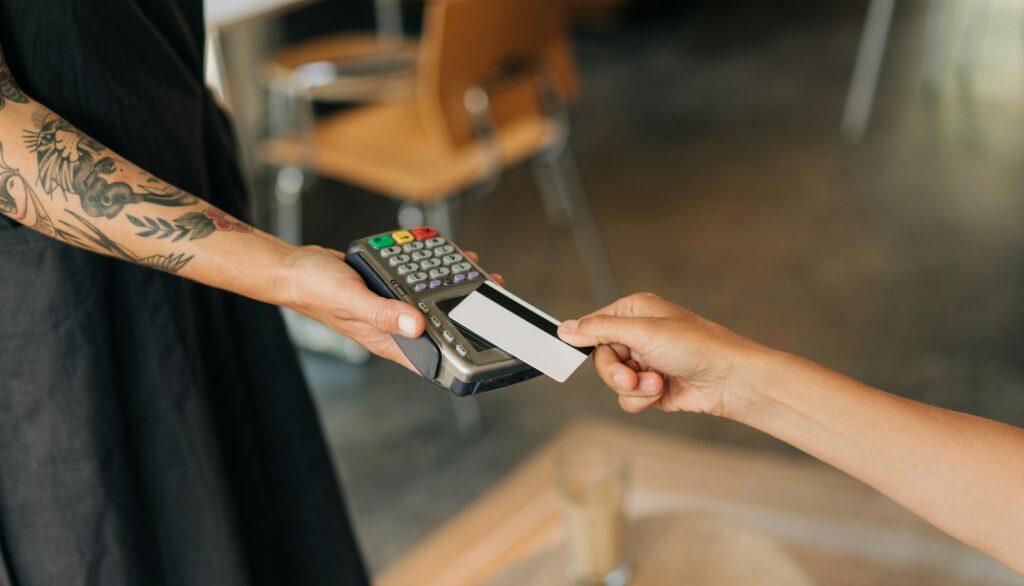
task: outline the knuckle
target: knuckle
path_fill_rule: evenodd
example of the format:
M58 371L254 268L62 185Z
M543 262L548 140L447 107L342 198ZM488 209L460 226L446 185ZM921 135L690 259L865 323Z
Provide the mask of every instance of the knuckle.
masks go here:
M373 310L371 316L372 323L381 329L389 329L391 322L391 312L388 306L384 305L380 305Z
M629 299L634 303L648 303L662 300L659 296L651 292L639 292L630 296Z

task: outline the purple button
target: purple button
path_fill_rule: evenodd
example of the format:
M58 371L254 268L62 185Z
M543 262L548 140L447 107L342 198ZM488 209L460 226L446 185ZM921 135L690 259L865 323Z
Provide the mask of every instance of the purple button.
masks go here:
M481 275L478 271L472 271L468 273L467 278L468 280L472 280L477 278Z
M425 283L419 283L414 286L414 290L417 292L421 292L425 290L427 288L427 284Z
M456 274L453 279L454 283L459 283L465 280L466 276L463 274Z
M441 286L441 281L439 280L433 280L429 282L429 287L432 289L436 288Z

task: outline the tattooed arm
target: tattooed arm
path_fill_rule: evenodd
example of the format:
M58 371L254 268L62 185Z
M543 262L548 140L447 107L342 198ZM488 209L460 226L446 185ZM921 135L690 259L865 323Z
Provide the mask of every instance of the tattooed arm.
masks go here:
M182 276L261 301L285 306L330 325L378 354L412 368L388 334L419 336L425 324L421 315L405 303L381 298L369 291L359 276L343 262L343 253L315 247L296 247L238 221L198 197L169 185L101 145L55 113L27 96L18 86L0 50L0 213L64 243Z

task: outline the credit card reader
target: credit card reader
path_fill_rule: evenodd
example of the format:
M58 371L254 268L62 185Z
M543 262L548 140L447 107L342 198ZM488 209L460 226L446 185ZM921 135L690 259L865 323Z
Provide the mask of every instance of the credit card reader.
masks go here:
M448 313L490 276L467 256L459 247L432 228L422 227L379 234L356 240L349 245L345 261L358 272L370 289L379 295L407 302L425 315L427 325L424 334L416 339L393 336L399 347L421 374L430 381L458 396L467 396L504 387L536 377L541 373L448 319Z

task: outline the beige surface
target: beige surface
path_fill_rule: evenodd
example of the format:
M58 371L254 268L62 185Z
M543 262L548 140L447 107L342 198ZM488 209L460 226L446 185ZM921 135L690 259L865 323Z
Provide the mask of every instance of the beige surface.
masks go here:
M632 522L627 532L633 576L629 586L668 586L682 584L689 586L813 586L813 581L795 560L775 541L761 532L728 517L705 513L665 513L646 517ZM564 574L565 554L562 547L553 547L516 565L489 582L486 586L572 586Z
M816 583L831 586L880 584L925 585L1023 584L1024 580L997 562L952 540L870 488L820 463L675 439L622 426L587 421L568 428L495 487L381 575L378 585L451 586L485 584L510 571L523 571L524 565L553 553L562 539L562 524L553 482L554 456L576 445L603 444L626 450L632 461L632 488L627 507L633 520L671 513L702 513L725 519L755 530L779 544Z

